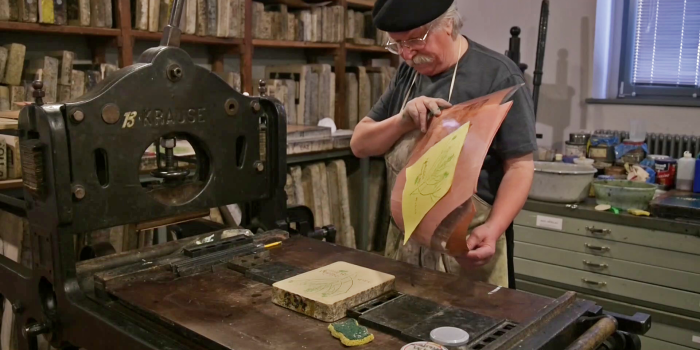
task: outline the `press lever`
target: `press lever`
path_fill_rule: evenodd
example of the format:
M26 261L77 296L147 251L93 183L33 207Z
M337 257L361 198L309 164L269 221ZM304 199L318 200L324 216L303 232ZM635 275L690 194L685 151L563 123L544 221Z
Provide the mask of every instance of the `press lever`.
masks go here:
M163 30L163 35L159 46L165 46L180 47L180 38L181 32L180 27L180 23L184 2L187 0L174 0L172 10L170 16L168 25L165 26Z

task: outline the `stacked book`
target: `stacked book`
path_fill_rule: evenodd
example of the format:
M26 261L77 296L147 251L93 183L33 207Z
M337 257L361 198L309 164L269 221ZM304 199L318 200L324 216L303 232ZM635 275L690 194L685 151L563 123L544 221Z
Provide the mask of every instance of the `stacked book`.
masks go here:
M11 128L16 128L17 122L15 119L16 113L2 113L9 111L16 111L22 108L18 105L25 100L25 90L22 79L22 74L26 49L24 45L18 44L10 44L0 47L0 85L0 120L0 129ZM0 135L0 180L17 179L21 178L21 165L19 161L19 138L15 136ZM6 119L1 117L7 117L13 119Z
M370 11L362 12L348 9L346 13L345 28L345 41L360 45L374 45L383 46L388 42L389 38L388 33L377 29L372 22L372 12Z
M42 81L44 94L43 101L47 103L59 103L66 102L81 96L92 89L101 81L118 70L118 66L111 64L76 64L75 52L65 50L48 52L28 58L26 54L26 46L16 43L0 46L0 129L5 125L16 124L18 113L26 101L35 101L33 83L36 79ZM21 166L19 160L18 137L2 135L0 142L0 180L15 179L21 178Z
M326 118L334 119L335 113L335 74L332 70L332 66L328 64L308 64L304 65L287 65L265 66L265 78L268 91L268 95L276 98L284 104L287 117L287 124L305 125L316 126L319 120Z
M22 78L26 49L24 45L16 43L12 43L0 47L0 111L17 110L22 108L16 103L25 101L25 92L24 83Z
M350 129L354 129L358 122L368 115L369 111L379 99L389 86L396 72L396 68L387 66L383 67L360 67L346 67L346 114Z
M336 236L336 244L351 248L383 251L390 215L384 211L389 209L385 207L389 190L386 185L386 168L382 159L370 159L369 188L369 198L363 198L362 191L364 180L360 171L349 172L344 161L338 159L325 162L318 162L310 163L299 166L290 166L288 170L285 188L288 206L299 205L307 206L314 213L314 226L319 227L326 225L334 225L337 231ZM359 208L367 208L367 228L368 244L364 247L357 246L355 237L362 224L363 216Z
M4 0L0 0L0 21L14 21L61 25L110 28L114 28L113 11L114 4L112 0Z
M236 90L236 91L241 92L241 78L240 73L226 71L222 73L214 73L216 74L222 79L230 86Z
M0 47L0 111L9 111L21 109L21 102L28 101L33 101L33 81L41 80L43 84L44 94L43 102L48 103L64 102L82 95L97 83L108 75L118 70L117 66L110 64L90 65L81 71L74 65L75 53L71 51L55 51L30 59L25 59L26 49L22 44L13 43Z
M350 248L355 248L355 230L351 222L350 201L348 177L344 160L334 160L327 162L318 162L300 166L291 166L288 171L285 189L288 205L303 205L309 207L314 215L314 226L319 227L327 225L334 225L336 229L336 243Z
M211 36L227 38L244 38L245 6L245 0L189 0L184 3L179 23L179 27L182 33L203 36ZM173 0L132 0L132 21L134 29L153 32L161 31L168 24L172 9Z
M326 42L337 43L342 42L345 36L345 19L343 7L339 5L331 6L313 6L308 9L291 12L285 4L270 4L266 5L260 2L252 1L252 34L254 39L263 39L293 41L320 42Z

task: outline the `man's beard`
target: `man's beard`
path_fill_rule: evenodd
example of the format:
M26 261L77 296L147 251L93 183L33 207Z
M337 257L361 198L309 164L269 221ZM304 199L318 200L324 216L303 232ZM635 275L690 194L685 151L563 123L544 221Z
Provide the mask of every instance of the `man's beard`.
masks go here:
M428 63L432 63L434 60L433 58L428 56L422 55L416 55L414 58L406 62L410 65L409 66L413 67L417 65L420 65Z

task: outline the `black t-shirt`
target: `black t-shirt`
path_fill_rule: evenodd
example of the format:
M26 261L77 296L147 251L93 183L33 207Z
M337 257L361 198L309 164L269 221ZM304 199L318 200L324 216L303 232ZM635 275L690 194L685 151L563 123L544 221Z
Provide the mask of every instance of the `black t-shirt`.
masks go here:
M494 138L482 167L478 182L477 194L486 201L492 204L504 174L503 160L520 156L537 151L533 103L529 87L523 86L512 97L514 103ZM460 60L450 103L454 105L498 91L525 82L522 73L515 63L505 56L489 49L467 38L469 45L468 49ZM388 88L369 112L368 117L376 121L381 121L399 113L406 94L410 87L415 71L405 63L402 63ZM408 100L421 96L448 99L454 67L438 75L430 77L419 75Z

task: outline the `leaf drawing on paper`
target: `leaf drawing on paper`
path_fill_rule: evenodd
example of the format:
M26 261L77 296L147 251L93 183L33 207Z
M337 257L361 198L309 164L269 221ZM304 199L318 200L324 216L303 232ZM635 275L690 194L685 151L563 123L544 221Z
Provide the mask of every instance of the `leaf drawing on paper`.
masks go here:
M350 273L345 270L322 270L321 273L330 276L327 278L318 278L291 280L290 283L297 283L307 287L304 292L315 294L322 297L331 297L347 293L353 286L357 273Z
M411 192L411 196L419 196L428 197L434 202L440 197L436 195L444 185L450 174L447 166L454 157L455 150L447 149L443 149L435 159L427 158L421 165L420 173L415 180L416 189Z
M458 161L471 123L467 122L447 136L433 145L412 165L406 168L406 182L402 195L402 210L405 228L404 243L405 245L415 229L436 203L448 193L452 185Z

